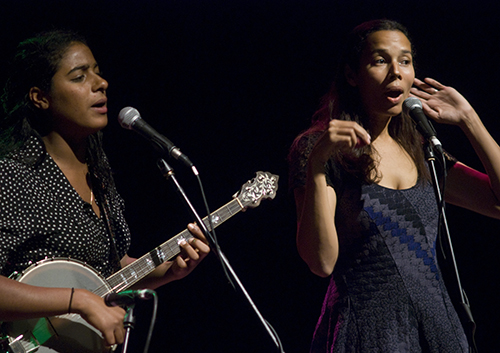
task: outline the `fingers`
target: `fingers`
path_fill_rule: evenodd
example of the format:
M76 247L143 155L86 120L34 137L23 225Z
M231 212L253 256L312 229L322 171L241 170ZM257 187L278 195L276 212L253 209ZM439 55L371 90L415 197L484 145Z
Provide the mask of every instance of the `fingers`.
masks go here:
M203 233L196 223L189 223L187 227L191 234L192 234L199 239L206 243L206 239Z
M414 87L411 88L411 94L419 98L425 99L429 99L433 95L446 88L446 87L436 80L431 78L426 78L422 81L415 77L414 82Z
M194 223L190 223L189 225L188 223L188 230L196 237L189 240L189 244L195 249L199 252L203 253L204 254L208 254L210 250L210 247L208 246L208 242L198 226Z
M209 246L200 240L195 238L193 238L188 241L190 242L182 241L180 245L182 249L182 253L179 257L186 263L189 261L197 261L203 258L208 254L210 250Z
M80 289L76 289L74 293L73 301L76 312L80 314L84 319L101 332L106 345L110 346L123 343L125 334L125 330L123 326L123 322L125 315L125 311L119 307L109 307L105 305L103 298L87 291Z
M114 332L115 340L116 338L116 343L114 344L121 344L124 342L125 334L125 329L122 324L121 326L116 328Z
M210 251L210 247L206 243L195 238L192 238L189 242L190 246L198 253L202 255L205 255L209 253Z
M181 256L184 260L185 261L189 261L189 259L196 260L198 260L200 257L197 251L196 252L197 248L195 248L189 243L185 241L181 241L180 245L182 249L182 256Z
M437 92L438 90L432 86L416 78L415 77L414 84L415 87L411 87L410 93L415 96L421 99L426 99L430 98L432 94Z
M331 142L336 142L339 146L351 148L360 147L371 143L371 137L366 130L356 123L351 121L332 120L329 125L329 134Z
M124 342L125 330L123 324L125 312L122 308L118 307L107 307L105 308L110 311L108 312L101 311L102 319L103 319L101 332L103 336L106 346L112 346L116 344L120 344Z
M210 251L210 248L207 243L206 239L199 228L196 224L191 223L188 226L189 231L195 236L187 241L183 239L179 244L181 252L176 258L167 272L167 276L172 280L181 279L190 273L207 255Z
M106 348L107 347L111 347L116 344L122 344L124 340L124 330L115 329L114 331L106 331L102 332Z
M427 84L433 88L434 88L438 90L442 90L446 88L447 87L441 84L441 83L434 79L430 78L425 78L424 80Z
M180 242L181 254L177 257L176 262L178 266L183 269L196 266L198 262L202 260L210 251L210 248L205 237L198 226L191 222L188 226L188 230L195 236L187 241L184 240Z
M176 264L178 268L183 269L187 269L188 265L187 262L189 262L189 258L184 259L181 255L177 256L175 260L175 264ZM173 266L172 268L174 268Z
M308 163L310 166L314 166L318 171L323 169L324 164L332 155L336 151L348 151L358 147L358 148L371 143L371 138L367 131L354 121L347 121L334 119L329 122L328 129L317 140L309 156Z
M99 324L103 327L100 329L107 347L110 347L116 344L121 344L124 342L125 334L125 329L123 325L124 320L125 312L121 307L113 307L111 308L106 306L106 311L108 312L101 311L102 319L103 321Z

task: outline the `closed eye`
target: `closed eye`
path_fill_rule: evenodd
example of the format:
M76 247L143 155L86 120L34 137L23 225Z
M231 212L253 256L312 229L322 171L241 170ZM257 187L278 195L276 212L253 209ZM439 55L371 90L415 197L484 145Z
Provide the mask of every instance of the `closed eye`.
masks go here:
M72 82L80 82L84 80L85 76L86 75L80 75L76 77L71 79Z

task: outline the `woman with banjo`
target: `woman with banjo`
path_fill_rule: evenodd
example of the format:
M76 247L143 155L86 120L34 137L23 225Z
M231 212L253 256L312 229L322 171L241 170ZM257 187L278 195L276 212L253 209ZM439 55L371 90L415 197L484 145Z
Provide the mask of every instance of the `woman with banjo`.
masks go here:
M74 313L79 315L102 334L105 346L123 343L125 333L123 323L125 312L121 307L107 307L102 297L85 289L73 288L51 288L26 284L7 278L12 272L21 272L34 263L47 258L68 257L93 268L105 278L133 261L126 253L130 244L130 233L123 215L123 201L116 191L107 158L102 149L102 130L107 124L107 94L108 82L102 77L100 69L84 39L74 33L65 31L50 31L20 43L9 70L9 75L2 97L3 114L0 125L0 276L0 322L12 321ZM181 253L174 261L163 262L147 277L135 286L142 288L154 288L188 275L209 252L209 247L197 226L191 223L188 227L194 237L180 243Z

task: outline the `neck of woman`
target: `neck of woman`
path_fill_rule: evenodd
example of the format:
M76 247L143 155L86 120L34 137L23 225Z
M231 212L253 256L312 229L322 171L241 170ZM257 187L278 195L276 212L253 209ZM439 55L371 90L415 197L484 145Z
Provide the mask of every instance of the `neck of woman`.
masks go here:
M86 154L87 148L87 140L75 141L65 138L56 132L52 132L42 137L47 151L49 154L63 171L68 170L78 170L87 172Z
M392 117L386 117L384 118L377 118L379 119L374 118L370 119L369 128L370 134L372 141L374 141L378 139L383 140L388 138L390 139L391 138L389 134L388 129L389 124L391 121Z

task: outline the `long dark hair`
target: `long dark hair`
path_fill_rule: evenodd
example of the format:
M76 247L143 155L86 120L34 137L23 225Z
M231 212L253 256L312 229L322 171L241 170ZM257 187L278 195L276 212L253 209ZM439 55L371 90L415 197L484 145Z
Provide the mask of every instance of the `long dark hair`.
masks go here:
M86 39L74 32L65 30L52 30L37 35L20 43L14 56L9 64L9 75L0 99L3 112L0 122L0 158L4 158L8 155L23 148L27 141L32 137L38 138L44 146L41 136L46 132L47 121L45 114L33 104L29 96L30 89L35 86L45 92L50 92L52 85L52 78L60 67L60 63L69 47L77 42L87 45ZM104 187L113 185L109 164L102 148L102 133L98 132L88 137L87 159L90 171L101 180ZM26 159L21 162L31 164L37 164L42 162L45 156L35 160Z
M338 62L334 81L329 92L322 98L320 107L313 116L311 126L295 140L295 144L304 135L326 130L330 120L335 119L356 122L370 133L369 119L363 107L358 89L349 84L345 75L345 68L349 67L356 73L359 68L361 55L365 47L367 39L372 33L385 30L402 32L411 42L407 29L399 23L391 20L382 19L365 22L355 28L348 36L344 45L344 50ZM421 137L415 129L410 117L402 112L400 117L391 120L388 127L389 134L410 156L417 167L420 181L429 178L423 154ZM376 172L376 164L373 158L373 149L370 144L361 148L357 148L348 153L336 151L333 156L336 161L341 164L346 171L365 183L373 183L380 177ZM412 45L412 53L414 58L415 53Z

